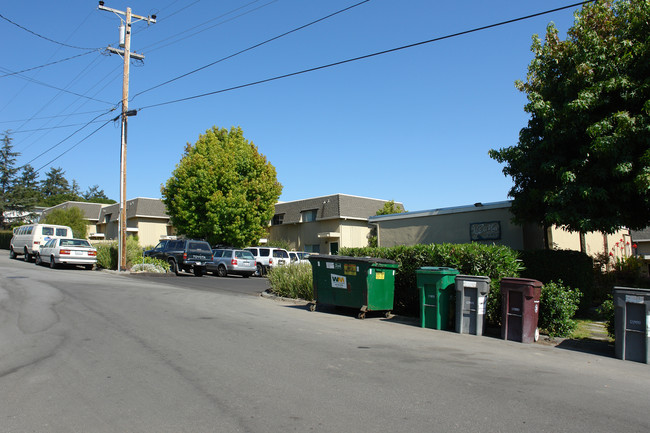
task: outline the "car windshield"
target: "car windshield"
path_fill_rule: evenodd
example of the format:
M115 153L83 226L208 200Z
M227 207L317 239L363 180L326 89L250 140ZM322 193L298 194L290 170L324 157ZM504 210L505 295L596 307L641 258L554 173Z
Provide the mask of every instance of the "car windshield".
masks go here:
M91 247L91 246L88 241L79 239L62 239L60 242L60 246L62 247L66 246L67 247Z
M254 256L248 251L237 251L235 252L236 258L250 260L254 260Z

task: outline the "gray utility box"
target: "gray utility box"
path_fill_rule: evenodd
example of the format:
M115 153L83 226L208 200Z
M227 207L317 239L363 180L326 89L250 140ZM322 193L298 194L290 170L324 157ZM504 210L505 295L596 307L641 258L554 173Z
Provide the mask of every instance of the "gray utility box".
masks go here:
M459 333L466 333L476 335L483 335L487 303L487 297L490 287L490 278L486 276L457 275L455 280L456 300L456 309L455 330Z
M615 312L615 353L617 358L645 363L650 363L649 349L650 319L650 289L615 287L613 293Z

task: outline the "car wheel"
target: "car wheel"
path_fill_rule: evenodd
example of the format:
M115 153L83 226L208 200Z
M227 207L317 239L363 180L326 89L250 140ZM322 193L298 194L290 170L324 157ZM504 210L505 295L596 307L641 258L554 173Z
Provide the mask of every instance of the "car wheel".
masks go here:
M27 248L25 248L24 251L24 261L26 262L30 262L31 260L31 256L28 252Z
M35 264L38 265L42 265L42 259L40 255L40 254L37 253L35 256Z
M51 256L49 265L51 269L56 269L57 265L53 256Z
M176 276L180 275L180 272L178 267L174 259L169 259L168 262L170 266L170 272L174 272Z
M84 266L86 270L92 270L94 265L90 264Z
M224 265L219 265L217 269L217 275L220 277L226 277L227 275L227 270Z
M257 267L257 270L255 274L256 276L261 277L264 275L264 268L261 264L257 264L256 269Z
M16 254L13 249L14 248L10 248L9 257L10 259L14 259L16 258Z
M194 267L194 276L198 277L202 277L204 273L202 267Z

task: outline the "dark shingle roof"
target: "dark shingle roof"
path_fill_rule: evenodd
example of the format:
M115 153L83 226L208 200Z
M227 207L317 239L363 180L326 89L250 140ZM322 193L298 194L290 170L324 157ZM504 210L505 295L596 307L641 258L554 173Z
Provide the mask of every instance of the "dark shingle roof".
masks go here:
M340 194L331 195L288 202L279 203L275 205L275 214L284 214L283 223L297 223L301 221L301 212L312 210L317 210L316 220L340 218L367 219L370 215L375 215L377 211L383 207L387 200L369 198ZM395 204L403 207L400 202Z
M632 242L638 241L646 241L650 240L650 226L640 230L632 230L630 231Z
M52 207L48 208L43 211L43 214L46 215L55 209L68 209L76 207L80 209L84 213L84 218L91 221L95 221L99 220L100 215L102 207L106 206L105 204L70 201L68 201Z
M160 218L169 218L166 212L166 208L161 199L143 198L139 197L131 200L128 200L126 204L127 218L139 217ZM116 220L119 213L119 203L118 203L104 207L100 215L100 219L104 219L105 215L112 214L112 220Z

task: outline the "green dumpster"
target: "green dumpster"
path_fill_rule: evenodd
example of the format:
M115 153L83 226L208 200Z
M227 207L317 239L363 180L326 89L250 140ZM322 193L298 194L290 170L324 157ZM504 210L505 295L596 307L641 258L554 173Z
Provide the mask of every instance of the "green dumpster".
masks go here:
M317 304L324 304L359 309L358 318L363 319L367 311L385 311L387 317L393 308L395 274L399 264L391 260L376 258L327 255L313 255L308 258L312 266L314 297L316 303L309 306L310 310L315 310Z
M455 294L455 276L460 273L458 270L446 267L423 267L416 270L417 283L420 295L421 317L421 327L426 328L445 330L452 328L451 322L454 307L452 304Z

